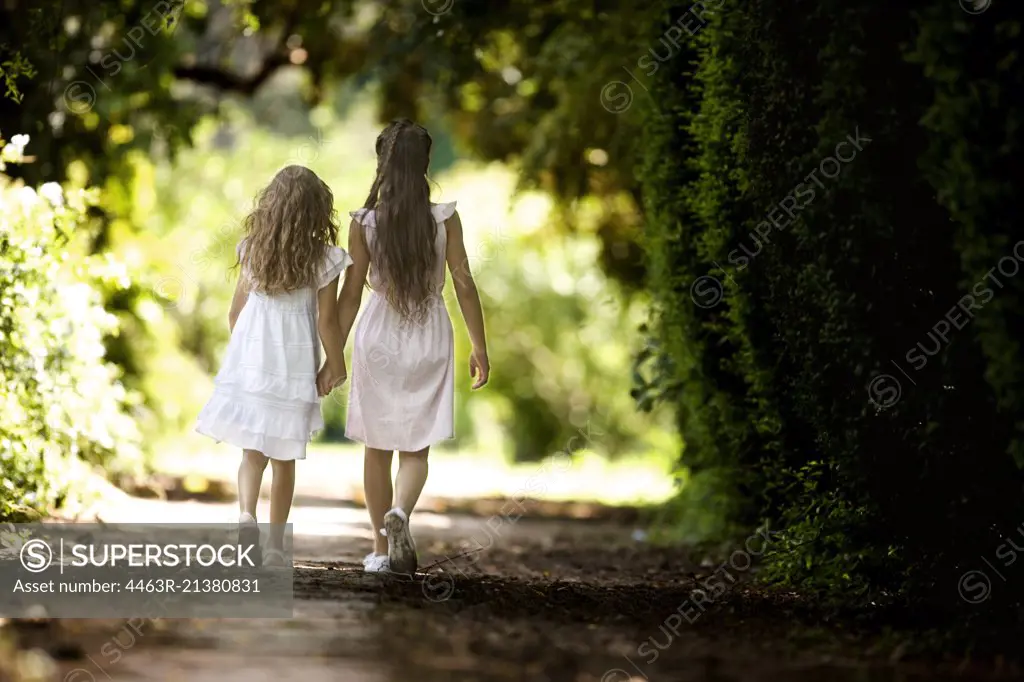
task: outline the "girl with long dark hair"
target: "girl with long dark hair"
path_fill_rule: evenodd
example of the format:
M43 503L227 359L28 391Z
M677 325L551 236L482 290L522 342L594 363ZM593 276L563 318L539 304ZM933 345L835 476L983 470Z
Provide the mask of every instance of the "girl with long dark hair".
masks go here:
M355 331L346 436L365 445L364 464L365 496L374 535L374 551L363 561L367 571L413 574L417 566L416 550L409 529L409 517L427 480L427 455L432 444L454 437L454 353L452 325L442 297L447 263L471 342L470 371L476 390L488 381L489 367L480 299L468 263L460 218L454 203L432 204L427 176L432 140L425 128L403 118L388 125L376 139L377 171L364 207L352 213L348 247L354 264L344 282L338 303L342 337L347 339L362 301L362 292L368 276L371 295ZM392 486L391 468L393 452L399 451L400 468ZM328 392L331 387L326 381L320 391Z

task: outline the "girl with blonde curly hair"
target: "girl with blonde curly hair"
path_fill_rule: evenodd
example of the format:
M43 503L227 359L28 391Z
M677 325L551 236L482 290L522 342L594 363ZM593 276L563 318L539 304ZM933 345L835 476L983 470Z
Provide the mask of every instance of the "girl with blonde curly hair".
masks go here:
M324 424L320 409L319 385L333 388L347 377L343 353L344 343L339 324L337 300L340 275L353 261L345 250L335 245L338 229L332 191L314 172L295 164L282 169L257 197L254 208L244 221L245 235L237 248L239 276L228 317L231 336L222 366L216 377L214 393L197 418L197 432L243 449L238 476L241 543L259 545L256 510L263 474L269 460L273 471L270 517L271 529L266 552L258 552L264 565L284 566L284 532L294 495L295 461L305 459L307 443ZM320 343L327 360L320 368Z

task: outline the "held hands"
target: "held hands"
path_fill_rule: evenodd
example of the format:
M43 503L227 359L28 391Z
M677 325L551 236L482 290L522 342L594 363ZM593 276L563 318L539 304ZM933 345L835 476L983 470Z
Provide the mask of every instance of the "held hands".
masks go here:
M486 351L482 350L474 349L471 353L469 364L471 375L475 380L471 388L474 390L481 388L488 382L489 376L489 363Z
M317 374L316 383L318 396L323 397L331 393L335 388L343 383L347 378L347 371L343 363L340 368L336 368L334 372L326 362Z

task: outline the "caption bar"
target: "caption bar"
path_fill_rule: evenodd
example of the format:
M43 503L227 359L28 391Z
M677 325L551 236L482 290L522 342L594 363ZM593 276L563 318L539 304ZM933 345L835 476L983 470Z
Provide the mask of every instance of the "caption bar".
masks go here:
M292 524L285 526L282 567L267 568L262 565L260 544L265 545L272 529L268 523L259 525L259 542L249 528L240 536L238 525L162 524L5 524L0 532L0 617L108 618L137 617L198 618L290 618L293 614L293 574L290 547Z

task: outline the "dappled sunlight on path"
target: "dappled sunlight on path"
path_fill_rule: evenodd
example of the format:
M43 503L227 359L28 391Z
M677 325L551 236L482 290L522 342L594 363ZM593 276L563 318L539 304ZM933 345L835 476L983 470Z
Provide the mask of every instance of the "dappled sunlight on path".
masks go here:
M528 517L498 522L492 517L422 512L412 517L422 565L431 571L411 579L364 574L359 564L370 543L364 508L308 495L294 510L295 608L291 619L141 620L128 621L68 620L13 624L22 648L40 647L56 658L62 682L130 681L247 682L276 681L416 682L549 680L553 682L646 682L663 679L690 682L894 682L997 679L984 670L956 670L954 665L891 663L886 648L811 614L795 599L770 597L750 585L747 575L689 624L678 617L708 562L688 548L657 548L634 539L633 528L619 523ZM133 498L112 489L92 512L107 522L231 522L238 514L234 502L167 501ZM448 585L441 597L429 585Z

